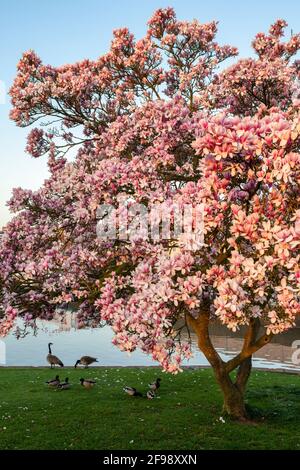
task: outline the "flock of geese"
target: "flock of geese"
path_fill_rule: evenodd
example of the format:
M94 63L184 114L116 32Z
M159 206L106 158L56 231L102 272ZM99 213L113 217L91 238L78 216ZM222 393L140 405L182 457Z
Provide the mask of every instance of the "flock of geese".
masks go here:
M49 380L45 383L50 387L62 390L68 390L71 386L68 376L63 383L61 382L58 375L53 379ZM46 358L47 361L50 365L51 369L56 366L64 367L63 363L56 355L52 354L52 349L53 343L48 343L48 354ZM91 363L98 362L97 358L89 356L83 356L77 360L74 366L76 369L78 365L83 365L86 369ZM95 381L88 379L81 378L80 382L82 386L88 389L92 388L96 383Z
M59 375L56 375L54 379L49 379L46 383L49 387L61 390L66 390L70 389L71 385L68 376L62 383L60 380ZM64 367L63 362L56 356L52 354L51 346L53 346L53 343L48 343L48 354L46 358L48 363L50 364L51 369L56 366ZM146 393L146 397L149 399L152 399L156 397L155 392L159 389L161 380L162 379L158 378L152 383L148 384L149 389ZM76 369L78 365L83 365L85 369L91 364L99 361L95 358L90 356L83 356L77 360L74 366ZM143 394L133 387L125 386L123 390L126 394L132 397L143 397ZM96 385L96 381L88 379L81 378L80 382L83 387L87 389L91 389Z
M148 384L149 389L146 394L147 399L152 399L156 397L156 396L155 392L159 389L161 380L162 379L158 378L152 383ZM136 388L126 386L123 389L124 392L133 397L143 397L143 394L139 392Z
M55 378L48 381L46 383L50 388L54 388L62 390L68 390L71 386L68 376L63 383L60 380L59 375L55 375L57 376ZM92 388L96 383L97 382L89 379L87 379L81 378L80 381L81 385L88 389Z
M46 358L47 362L50 364L51 368L55 367L57 365L61 367L65 367L63 363L57 356L52 354L52 351L51 346L53 346L53 343L49 343L48 346L48 354ZM75 367L76 369L79 364L85 366L86 369L91 363L98 362L97 358L96 358L89 356L83 356L78 360L77 360L74 367Z

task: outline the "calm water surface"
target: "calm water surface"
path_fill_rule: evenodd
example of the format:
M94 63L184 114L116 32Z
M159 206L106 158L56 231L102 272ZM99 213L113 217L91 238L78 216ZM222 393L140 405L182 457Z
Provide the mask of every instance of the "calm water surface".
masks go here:
M17 340L13 333L6 337L0 346L0 364L8 366L47 366L46 357L48 351L47 342L53 342L53 352L68 366L74 365L77 359L84 355L98 357L99 365L108 366L137 366L158 365L151 358L139 351L129 354L122 352L111 344L112 332L109 327L89 330L77 330L69 325L66 331L52 324L47 324L47 328L40 329L37 336L29 335L22 339ZM292 355L294 350L291 346L296 337L300 339L300 329L295 329L290 336L285 336L284 341L269 345L262 349L254 359L254 366L265 368L274 368L295 370L300 372L300 365L292 364ZM235 335L227 334L227 330L217 330L213 336L213 341L222 357L227 360L239 351L243 340ZM207 359L197 349L195 336L193 340L194 348L194 356L190 361L183 363L187 365L208 365ZM6 350L6 356L4 361L4 350Z

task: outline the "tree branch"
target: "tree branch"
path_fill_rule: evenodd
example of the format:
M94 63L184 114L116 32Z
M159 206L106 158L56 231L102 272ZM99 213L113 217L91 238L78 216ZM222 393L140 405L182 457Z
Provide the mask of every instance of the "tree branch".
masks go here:
M237 386L241 393L244 393L248 379L250 375L252 367L252 355L242 361L238 369L235 385ZM244 342L242 350L247 350L255 341L259 332L260 324L260 320L257 318L252 318L249 323L249 325L244 338Z
M191 315L187 315L187 320L197 335L198 339L198 344L199 348L203 353L211 365L215 368L219 368L219 369L224 367L224 363L212 343L209 334L209 330L208 328L210 315L209 310L202 310L197 318L192 317Z
M247 341L245 337L245 339L242 351L236 356L230 360L226 364L226 369L228 373L235 369L237 367L246 359L253 355L257 351L270 342L274 335L270 334L264 334L253 343L250 342L250 336L254 333L250 331L246 333Z

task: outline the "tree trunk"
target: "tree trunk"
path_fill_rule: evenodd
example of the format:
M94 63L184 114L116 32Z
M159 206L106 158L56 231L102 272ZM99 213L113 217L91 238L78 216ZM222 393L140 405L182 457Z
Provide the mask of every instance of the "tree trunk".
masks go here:
M244 401L244 388L242 391L237 384L233 382L228 372L227 373L225 367L217 368L213 367L217 382L219 385L223 394L223 412L225 413L233 419L237 420L244 421L248 419Z
M255 343L259 328L259 323L255 320L251 321L245 336L243 349L238 357L234 358L234 362L230 361L227 363L223 361L211 342L208 326L209 324L209 310L201 312L198 318L188 317L188 323L191 325L197 336L199 349L201 350L213 368L216 379L222 391L224 400L223 411L232 418L237 420L244 421L248 419L244 400L244 396L247 383L251 371L252 363L252 356L251 352L254 345L266 342L260 338L259 343ZM230 373L235 367L239 367L235 383L230 376Z
M248 380L250 376L252 368L252 356L250 356L241 363L238 370L235 383L238 388L242 394L244 394Z
M245 406L244 397L237 389L229 394L224 393L223 413L227 414L231 418L235 420L243 421L247 421L249 418Z

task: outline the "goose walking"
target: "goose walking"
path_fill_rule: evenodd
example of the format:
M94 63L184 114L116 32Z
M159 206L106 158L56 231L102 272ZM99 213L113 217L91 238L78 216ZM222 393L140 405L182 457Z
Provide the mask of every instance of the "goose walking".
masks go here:
M55 375L57 376L53 379L47 381L46 384L50 387L56 387L60 384L60 380L58 375Z
M83 356L78 360L77 360L74 367L77 368L78 365L82 365L86 367L84 368L88 368L88 366L94 362L98 362L97 358L92 357L88 356Z
M60 359L56 356L52 354L51 345L52 347L53 343L49 343L48 346L48 350L49 350L48 354L46 358L48 363L49 363L51 367L57 365L61 367L64 367L64 365Z
M87 389L89 389L95 386L96 382L92 380L81 378L80 381L81 385Z
M150 384L148 384L148 385L150 389L151 390L153 391L158 390L158 389L160 386L161 379L159 378L157 378L156 381Z
M123 388L123 391L129 395L129 396L133 396L138 397L136 396L142 397L142 394L136 390L137 389L133 387L129 387L127 386Z

